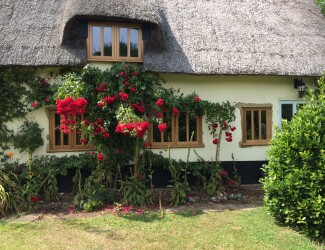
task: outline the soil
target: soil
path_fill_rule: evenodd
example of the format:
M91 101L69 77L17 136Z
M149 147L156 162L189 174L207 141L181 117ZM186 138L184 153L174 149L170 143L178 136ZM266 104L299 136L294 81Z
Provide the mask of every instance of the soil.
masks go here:
M255 208L263 205L263 198L264 194L261 185L242 185L240 189L233 194L237 195L240 194L240 199L237 198L218 201L211 197L208 197L201 193L191 193L190 195L194 198L195 202L187 202L187 204L176 207L169 206L170 190L166 189L160 189L156 190L157 204L152 205L144 208L145 211L157 211L161 209L165 210L168 213L184 210L191 211L214 212L228 210L242 210L255 209ZM72 199L71 194L60 194L58 201L46 204L40 203L38 207L37 211L29 213L16 217L3 218L2 220L11 221L17 221L27 223L38 220L54 217L64 218L85 217L92 217L101 215L104 213L114 213L115 206L107 205L96 211L90 212L80 211L74 208L71 202ZM157 197L160 197L161 205L159 205Z

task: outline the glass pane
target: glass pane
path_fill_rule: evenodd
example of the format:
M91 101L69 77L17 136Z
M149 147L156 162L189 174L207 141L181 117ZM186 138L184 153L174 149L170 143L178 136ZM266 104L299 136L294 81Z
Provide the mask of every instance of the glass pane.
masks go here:
M81 133L80 128L81 116L76 116L76 129L75 127L76 135L76 145L81 145L80 138L81 140Z
M167 123L167 128L164 132L163 134L163 138L164 142L171 142L172 140L172 130L171 123L172 125L171 120L172 122L171 112L163 112L163 122L166 123Z
M139 43L138 45L139 41L139 34L138 29L132 28L130 31L130 36L131 34L130 40L131 44L130 45L130 49L131 51L130 50L131 57L138 57L138 51Z
M60 130L59 128L60 124L60 116L59 114L55 114L55 145L61 145Z
M254 111L254 139L257 140L259 139L259 111Z
M292 118L293 114L293 105L291 104L282 104L281 107L281 118L284 119L288 120L289 122Z
M128 28L119 28L119 56L123 57L127 57L128 53L127 49L128 37Z
M189 117L189 141L194 130L194 134L192 140L193 141L197 141L197 120L193 117Z
M178 117L178 140L181 141L186 142L187 140L186 122L186 113L184 112L179 112Z
M66 134L62 133L63 135L63 145L69 145L69 134Z
M246 111L246 138L247 140L251 140L252 139L251 124L251 111Z
M112 56L112 27L104 27L104 56Z
M100 38L101 28L98 26L93 26L92 29L92 55L95 56L100 56L101 54L101 43Z
M262 139L266 139L266 110L262 110L261 113L261 127Z
M161 142L161 134L158 128L158 125L157 118L156 114L153 114L153 142Z

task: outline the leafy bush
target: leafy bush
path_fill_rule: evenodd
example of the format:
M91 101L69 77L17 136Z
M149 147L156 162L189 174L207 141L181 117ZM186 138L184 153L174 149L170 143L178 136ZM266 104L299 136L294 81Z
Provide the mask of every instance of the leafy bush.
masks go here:
M323 76L318 82L316 90L310 93L310 100L298 112L291 122L283 122L282 130L277 129L274 137L271 142L271 146L268 152L270 159L269 163L263 169L266 175L262 181L264 185L265 195L265 202L274 216L281 221L298 228L313 237L321 239L325 239L325 134L325 79Z
M19 204L23 203L22 198L22 189L19 183L19 181L17 177L13 174L9 173L5 173L4 171L0 169L0 215L4 215L10 211L14 210L19 211Z

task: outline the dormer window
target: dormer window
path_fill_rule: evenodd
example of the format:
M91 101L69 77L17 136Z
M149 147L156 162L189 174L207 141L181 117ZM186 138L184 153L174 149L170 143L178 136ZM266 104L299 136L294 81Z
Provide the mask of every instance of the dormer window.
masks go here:
M88 28L89 28L88 47L88 61L114 61L137 62L143 62L143 55L142 32L141 25L133 24L102 23L89 23Z

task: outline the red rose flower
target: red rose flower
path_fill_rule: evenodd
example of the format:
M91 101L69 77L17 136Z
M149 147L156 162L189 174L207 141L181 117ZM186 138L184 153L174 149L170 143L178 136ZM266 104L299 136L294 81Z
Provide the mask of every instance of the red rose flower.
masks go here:
M232 133L231 133L227 131L226 130L225 135L228 137L232 136Z
M223 169L220 173L221 176L225 176L228 175L228 172L224 170Z
M104 160L104 156L100 153L97 154L97 158L99 161L103 161Z
M227 185L229 186L233 186L235 183L236 182L232 179L229 179Z
M38 107L39 103L36 101L32 103L31 106L34 107Z
M150 142L145 142L143 143L143 147L147 148L145 147L151 147L152 146Z
M102 136L107 139L110 135L110 134L106 132L105 134L104 132Z
M157 118L162 118L163 116L163 114L159 112L158 114L157 112Z
M30 198L30 202L33 203L34 203L39 201L39 197L37 196L33 196Z
M131 73L133 76L138 76L138 72L135 72L135 71Z
M80 138L80 143L85 144L87 144L87 139L83 138Z
M232 136L228 137L226 139L227 142L232 142Z
M99 108L100 106L100 108L104 107L104 103L101 101L100 100L97 104Z
M115 153L118 154L120 153L120 149L118 148L116 148Z
M157 100L156 104L157 106L162 107L164 104L164 100L160 98L160 99Z
M136 93L136 89L137 90L134 86L132 88L131 86L131 91L132 93Z
M228 128L228 123L225 121L223 125L225 129L227 126Z
M159 123L158 128L160 132L164 132L167 128L167 124L165 123L161 124L160 125Z
M230 128L231 131L235 131L236 129L236 127L234 127Z
M178 115L179 114L179 110L177 108L173 108L173 110L172 110L174 115Z
M121 92L119 94L122 100L122 101L126 101L128 98L128 94Z
M212 125L212 126L214 129L218 128L218 123L217 122Z
M219 144L219 140L218 139L214 139L213 142L213 144L217 144L215 145Z
M198 102L200 101L200 97L199 96L195 96L195 101Z

